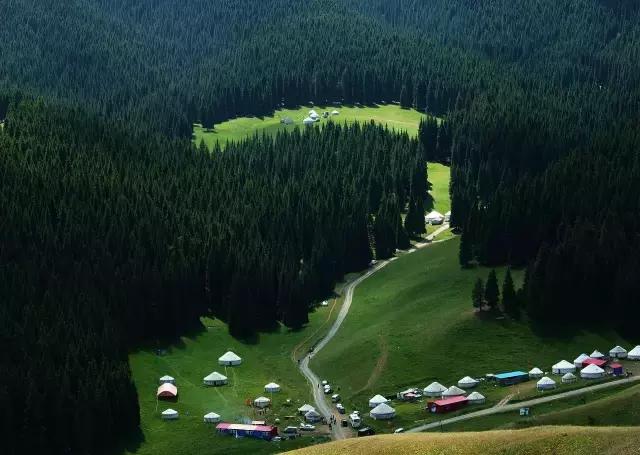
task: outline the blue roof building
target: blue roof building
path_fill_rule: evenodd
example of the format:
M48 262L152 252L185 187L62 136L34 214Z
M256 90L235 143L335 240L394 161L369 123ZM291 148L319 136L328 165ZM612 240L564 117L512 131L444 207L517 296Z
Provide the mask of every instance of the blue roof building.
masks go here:
M529 377L528 373L520 371L514 371L512 372L508 372L497 374L494 377L499 384L505 386L511 385L527 381Z

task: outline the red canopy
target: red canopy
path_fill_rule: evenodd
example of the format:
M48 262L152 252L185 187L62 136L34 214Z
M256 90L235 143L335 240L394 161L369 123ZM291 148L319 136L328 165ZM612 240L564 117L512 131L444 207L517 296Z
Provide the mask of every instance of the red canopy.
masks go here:
M607 361L602 359L588 358L582 362L583 367L585 367L591 364L595 365L599 367L602 367L607 364Z
M621 364L617 363L612 363L608 366L613 369L623 368L623 366Z
M160 385L157 390L157 397L176 397L178 393L177 388L176 386L170 383L165 383L161 385Z
M433 403L437 406L443 406L452 404L457 403L464 402L468 401L467 397L463 396L457 396L455 397L445 399L437 400L436 400L431 403L429 403L430 407Z

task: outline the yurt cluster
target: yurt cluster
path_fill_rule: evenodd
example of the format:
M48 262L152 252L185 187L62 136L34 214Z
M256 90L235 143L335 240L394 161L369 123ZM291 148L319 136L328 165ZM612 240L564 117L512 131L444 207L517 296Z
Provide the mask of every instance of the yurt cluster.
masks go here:
M216 423L218 432L224 434L230 434L237 437L246 436L264 439L270 439L277 434L277 428L265 424L261 421L255 421L250 424L221 423L222 416L211 410L203 416L204 423ZM175 378L168 375L160 377L156 396L158 400L178 401L178 388ZM220 387L228 384L228 377L216 370L203 377L203 385L209 387ZM218 358L218 365L225 367L235 367L242 364L242 358L233 352L229 351ZM260 395L248 403L260 412L271 405L271 399ZM179 412L173 409L169 408L160 413L163 420L175 420L180 417ZM272 381L264 386L265 393L270 394L281 392L281 386Z
M640 345L628 351L619 345L612 348L607 356L596 349L589 355L582 353L572 362L561 360L552 366L549 372L536 367L527 372L523 371L514 371L495 374L488 374L480 378L475 378L468 376L462 378L455 384L448 387L438 382L433 382L423 389L411 388L398 393L395 397L398 401L409 402L416 401L421 398L426 398L425 411L433 413L445 413L454 411L466 406L484 404L487 398L479 392L470 390L484 382L493 384L497 386L509 386L531 380L536 380L536 389L541 392L557 388L558 382L565 384L571 384L581 380L585 385L590 381L612 377L618 377L627 375L624 368L619 359L640 360ZM379 394L372 397L369 401L370 417L377 420L386 420L394 418L397 412L391 405L391 400Z
M339 110L334 110L330 112L326 111L320 115L313 109L309 111L309 112L307 117L303 120L303 124L308 126L320 121L322 117L323 118L327 118L331 116L335 116L339 115ZM287 123L285 120L283 123Z

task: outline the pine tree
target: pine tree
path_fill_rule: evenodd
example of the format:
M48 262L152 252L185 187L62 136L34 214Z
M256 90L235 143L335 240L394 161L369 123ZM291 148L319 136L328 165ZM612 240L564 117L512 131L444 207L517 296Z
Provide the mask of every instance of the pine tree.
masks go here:
M472 245L468 237L470 236L464 231L460 239L459 256L459 262L462 267L466 268L470 266L470 262L472 259Z
M482 308L484 290L484 286L482 278L478 278L476 282L472 291L472 301L473 307L479 310Z
M487 279L485 290L485 300L490 309L494 309L498 307L500 294L495 269L492 269Z
M502 288L502 305L505 312L514 319L519 317L519 304L518 297L515 290L513 280L511 274L510 268L507 268Z

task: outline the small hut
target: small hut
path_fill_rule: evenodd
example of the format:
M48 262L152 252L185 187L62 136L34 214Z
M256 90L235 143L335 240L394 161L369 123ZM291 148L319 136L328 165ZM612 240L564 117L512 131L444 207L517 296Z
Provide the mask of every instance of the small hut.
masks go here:
M391 419L395 417L396 412L394 408L385 403L381 403L370 411L370 415L373 419L378 420L387 420Z
M166 375L164 376L162 376L159 380L159 384L161 385L166 383L175 384L175 380L172 376Z
M576 370L576 366L573 364L565 360L561 360L561 361L552 366L552 372L555 374L562 375L568 372L573 372Z
M423 389L424 395L432 397L438 396L442 396L442 393L447 390L447 388L441 384L437 382L434 382L429 385Z
M314 409L313 409L311 410L310 410L304 414L304 417L307 422L312 423L319 422L322 418L321 414L319 413Z
M485 403L486 399L483 395L476 391L475 391L470 394L467 397L469 404L481 404Z
M640 345L636 345L632 350L628 352L628 354L627 358L630 360L640 360Z
M583 362L589 358L588 354L582 353L574 360L574 366L576 366L578 368L582 368L583 364Z
M465 389L470 388L472 388L478 385L479 381L468 376L466 376L458 381L458 387Z
M254 401L254 406L260 408L265 408L271 405L271 400L268 398L262 396L257 398Z
M228 351L220 357L219 357L218 361L220 365L229 366L236 366L241 364L242 363L242 359L232 351Z
M603 378L605 374L605 370L594 364L590 364L580 371L580 376L585 379L598 379Z
M161 416L163 420L173 420L178 419L179 415L180 414L176 411L172 409L167 409L161 413Z
M574 374L569 372L562 376L561 381L563 383L567 384L576 382L577 378Z
M228 380L229 379L225 376L215 371L203 378L203 383L208 386L219 386L227 384Z
M387 403L388 401L384 396L377 394L369 400L369 406L370 408L374 408L383 403Z
M552 379L546 376L542 378L537 382L536 386L538 390L545 390L554 389L556 386L556 382Z
M209 414L204 415L204 422L207 423L216 423L220 422L221 418L222 417L214 412L207 413Z
M280 392L281 388L277 383L272 382L270 383L265 385L264 389L266 390L264 391L271 393Z
M442 394L442 398L449 398L458 396L462 396L466 394L466 392L460 388L456 386L452 386L445 390Z
M178 394L178 391L176 386L170 383L164 383L158 387L157 391L157 395L156 395L158 399L169 399L176 398Z
M628 356L628 352L625 349L618 345L613 348L609 351L609 356L612 358L625 358Z
M536 367L535 367L529 371L528 374L529 378L535 379L540 378L544 375L544 372L540 369Z

